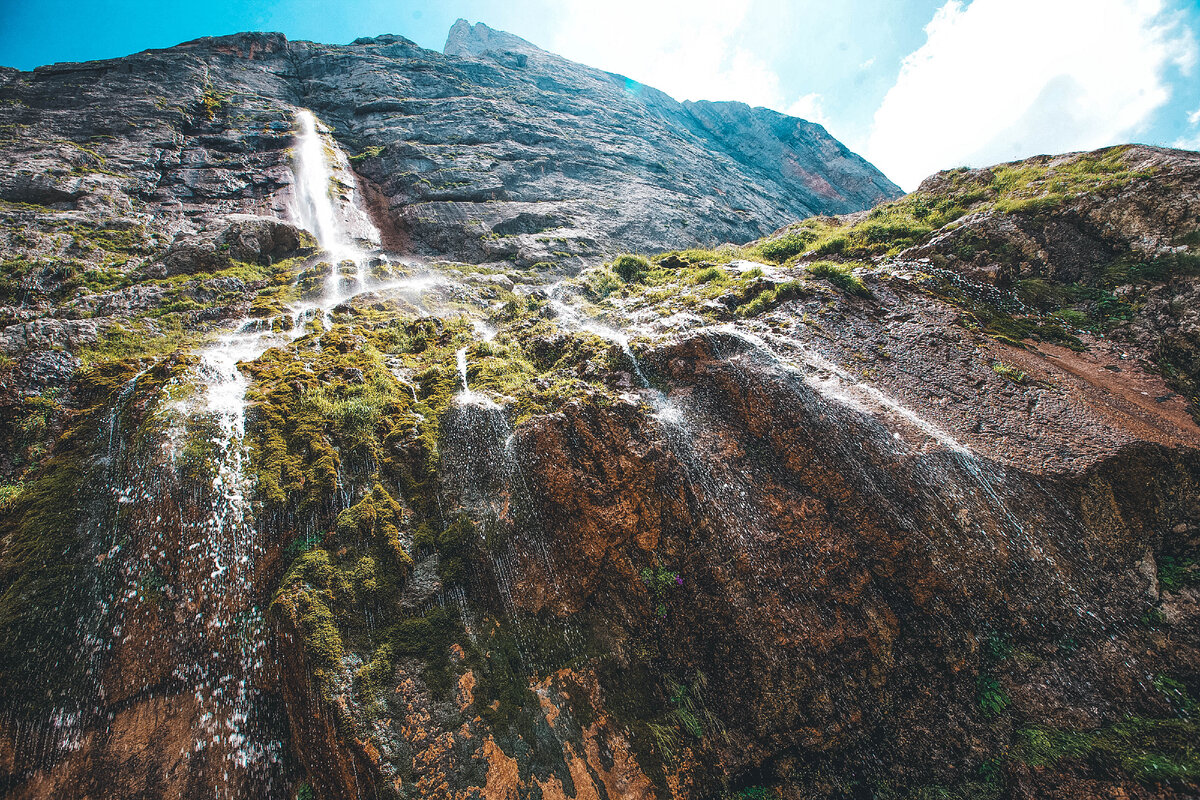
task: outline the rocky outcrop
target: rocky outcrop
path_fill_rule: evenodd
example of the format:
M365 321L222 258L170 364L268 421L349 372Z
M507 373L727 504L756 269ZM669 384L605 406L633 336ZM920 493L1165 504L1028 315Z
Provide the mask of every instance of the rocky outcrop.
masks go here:
M1187 237L1195 232L1200 213L1200 194L1196 190L1200 167L1200 154L1141 146L1120 147L1119 163L1114 163L1107 175L1102 171L1073 188L1078 192L1060 202L1054 185L1037 186L1044 195L979 211L958 220L958 224L905 253L907 257L928 258L970 276L1008 287L1025 278L1050 279L1064 284L1095 282L1104 270L1121 261L1148 261L1188 253ZM921 183L915 196L948 197L976 194L976 203L999 199L1005 190L997 186L997 173L1003 171L1017 181L1025 171L1037 183L1037 176L1069 172L1083 154L1076 153L1042 157L981 170L959 170L935 174ZM1069 176L1062 181L1070 186Z
M159 276L215 271L232 266L236 263L268 264L313 251L311 234L275 219L242 215L230 215L228 225L222 230L205 234L178 237L169 246L160 263L152 266L149 273Z

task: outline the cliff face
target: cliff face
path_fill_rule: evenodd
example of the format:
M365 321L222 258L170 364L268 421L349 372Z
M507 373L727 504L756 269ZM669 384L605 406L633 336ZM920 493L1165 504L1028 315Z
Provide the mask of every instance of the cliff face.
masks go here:
M31 73L5 72L3 124L8 140L0 200L117 210L139 209L170 220L167 233L194 232L212 213L283 213L279 203L289 178L285 154L293 109L307 106L332 127L334 137L352 158L370 205L389 223L382 232L393 249L478 261L588 265L620 251L748 241L801 216L859 210L900 193L892 182L813 123L732 103L679 104L657 90L559 58L507 34L461 23L452 30L445 55L422 49L399 36L384 36L341 47L288 41L278 34L248 34L208 39L110 61L43 67Z
M1131 146L940 174L893 202L893 186L813 125L727 103L679 104L648 88L567 62L499 31L459 23L441 56L390 36L333 48L249 33L111 61L2 75L0 345L0 788L12 798L481 798L1192 798L1200 791L1196 717L1200 685L1200 429L1197 424L1200 162L1196 154ZM792 223L747 245L606 258L613 251L751 238L812 212L847 212Z

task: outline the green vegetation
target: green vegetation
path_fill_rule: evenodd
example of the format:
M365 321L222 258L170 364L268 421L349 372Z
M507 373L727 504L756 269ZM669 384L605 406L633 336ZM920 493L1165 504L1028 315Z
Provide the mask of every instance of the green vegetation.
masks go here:
M991 366L995 373L1005 378L1014 384L1023 385L1028 381L1028 375L1015 366L1006 363L1002 361L998 361Z
M768 239L759 244L757 250L761 257L773 263L782 263L795 256L805 252L812 243L817 240L818 235L812 227L806 227L783 235L775 239Z
M698 745L708 734L724 735L725 729L719 719L708 709L705 699L705 691L708 685L707 678L702 671L696 670L690 681L678 682L668 677L665 681L667 696L667 707L665 711L644 724L663 762L668 763L676 761L688 745Z
M612 270L624 283L640 282L652 268L650 261L642 255L624 254L617 257L612 263Z
M1163 555L1158 558L1158 578L1161 589L1166 592L1176 592L1186 586L1195 586L1200 585L1200 564L1195 556L1191 555L1177 556Z
M803 281L790 281L774 285L763 283L751 284L747 292L751 295L749 301L737 307L736 313L743 317L755 317L772 309L784 301L803 296L809 292L809 285Z
M1200 722L1194 719L1151 719L1130 717L1122 721L1093 731L1076 731L1042 727L1031 727L1020 730L1020 741L1014 752L1014 757L1033 766L1053 765L1063 760L1081 761L1100 773L1122 773L1146 784L1195 785L1200 779Z
M859 296L869 296L870 292L863 281L852 272L855 266L865 266L852 263L841 263L829 261L817 261L808 265L807 269L812 276L825 279L835 286L848 294Z
M1023 164L1001 165L986 171L953 170L941 176L941 183L931 192L915 192L895 201L879 205L853 223L837 217L812 217L792 226L779 235L748 246L745 257L760 258L770 263L783 264L801 256L817 258L833 256L860 259L894 255L924 241L933 233L971 213L994 209L1007 213L1042 214L1057 207L1076 194L1114 190L1147 173L1134 172L1124 164L1125 147L1113 147L1094 155L1083 155L1051 165L1050 159L1033 159Z
M106 581L110 567L103 558L96 558L112 544L94 533L108 530L124 512L114 496L102 460L96 457L107 447L106 426L116 419L132 444L140 441L147 423L133 402L117 403L123 390L153 397L180 370L180 364L162 364L133 381L135 373L129 364L111 363L83 368L74 386L76 405L65 431L45 460L31 467L16 492L8 491L4 513L0 514L0 538L5 544L5 557L0 563L0 694L13 700L13 708L37 713L55 706L68 706L74 693L89 685L85 662L66 656L84 646L79 640L97 612L88 590Z
M349 160L356 163L367 159L371 159L379 157L385 149L383 146L368 146L358 153L349 157Z
M21 493L23 489L23 484L14 482L0 484L0 512L8 512L13 506L15 501Z
M205 72L204 82L201 88L199 103L200 108L210 122L215 120L217 113L222 109L224 99L228 96L217 93L210 80L206 67Z
M157 252L153 238L143 226L116 219L109 219L93 223L62 220L45 224L48 230L30 234L16 233L14 239L28 238L23 244L39 254L35 256L15 252L0 261L0 302L35 305L40 302L66 303L82 288L92 291L101 291L130 285L124 269L131 261ZM15 220L5 220L10 227L23 224Z
M977 702L985 716L992 717L1001 713L1010 705L1011 700L997 679L989 675L983 675L978 678L977 685Z
M725 282L728 276L726 272L718 267L705 267L697 272L693 278L693 282L698 284L714 282Z
M655 612L660 618L667 615L666 599L670 591L683 585L683 579L677 572L669 570L660 565L654 568L646 567L641 571L640 576L643 585L649 590L655 604Z

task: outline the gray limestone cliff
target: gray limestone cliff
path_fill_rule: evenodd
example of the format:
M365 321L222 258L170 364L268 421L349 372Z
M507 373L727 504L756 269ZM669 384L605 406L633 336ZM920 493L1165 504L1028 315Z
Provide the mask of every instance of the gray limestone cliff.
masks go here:
M288 41L280 34L236 34L105 61L56 65L0 75L0 199L106 213L148 212L166 221L164 234L196 233L215 214L238 212L285 217L292 118L298 107L311 108L348 152L388 246L395 250L475 262L553 263L565 267L588 265L622 250L649 250L751 240L800 217L860 210L900 194L896 186L816 125L772 111L733 103L679 103L650 87L556 57L508 34L460 21L451 32L444 56L397 36L381 36L340 46Z

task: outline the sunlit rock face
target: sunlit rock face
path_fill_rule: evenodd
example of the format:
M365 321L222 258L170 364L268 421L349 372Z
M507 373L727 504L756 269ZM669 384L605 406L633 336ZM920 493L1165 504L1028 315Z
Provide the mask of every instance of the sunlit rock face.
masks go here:
M7 153L0 197L7 201L124 207L133 202L172 218L171 233L200 226L214 212L278 213L289 180L285 152L294 107L310 107L326 122L359 173L368 205L390 221L383 231L391 246L466 260L590 264L624 249L642 250L749 241L804 215L856 211L900 194L897 186L815 124L734 103L679 104L655 89L554 56L509 35L462 23L452 30L445 55L419 48L401 36L384 36L339 46L287 41L279 34L247 34L209 39L110 61L55 66L3 75L9 125L28 126Z
M247 33L99 63L0 73L0 243L0 794L21 798L743 798L1190 798L1198 793L1200 430L1197 426L1200 159L1183 152L1133 146L939 174L900 200L886 179L811 124L735 104L677 103L649 88L566 61L500 31L457 23L441 55L391 35L336 48ZM762 236L747 246L661 251Z

